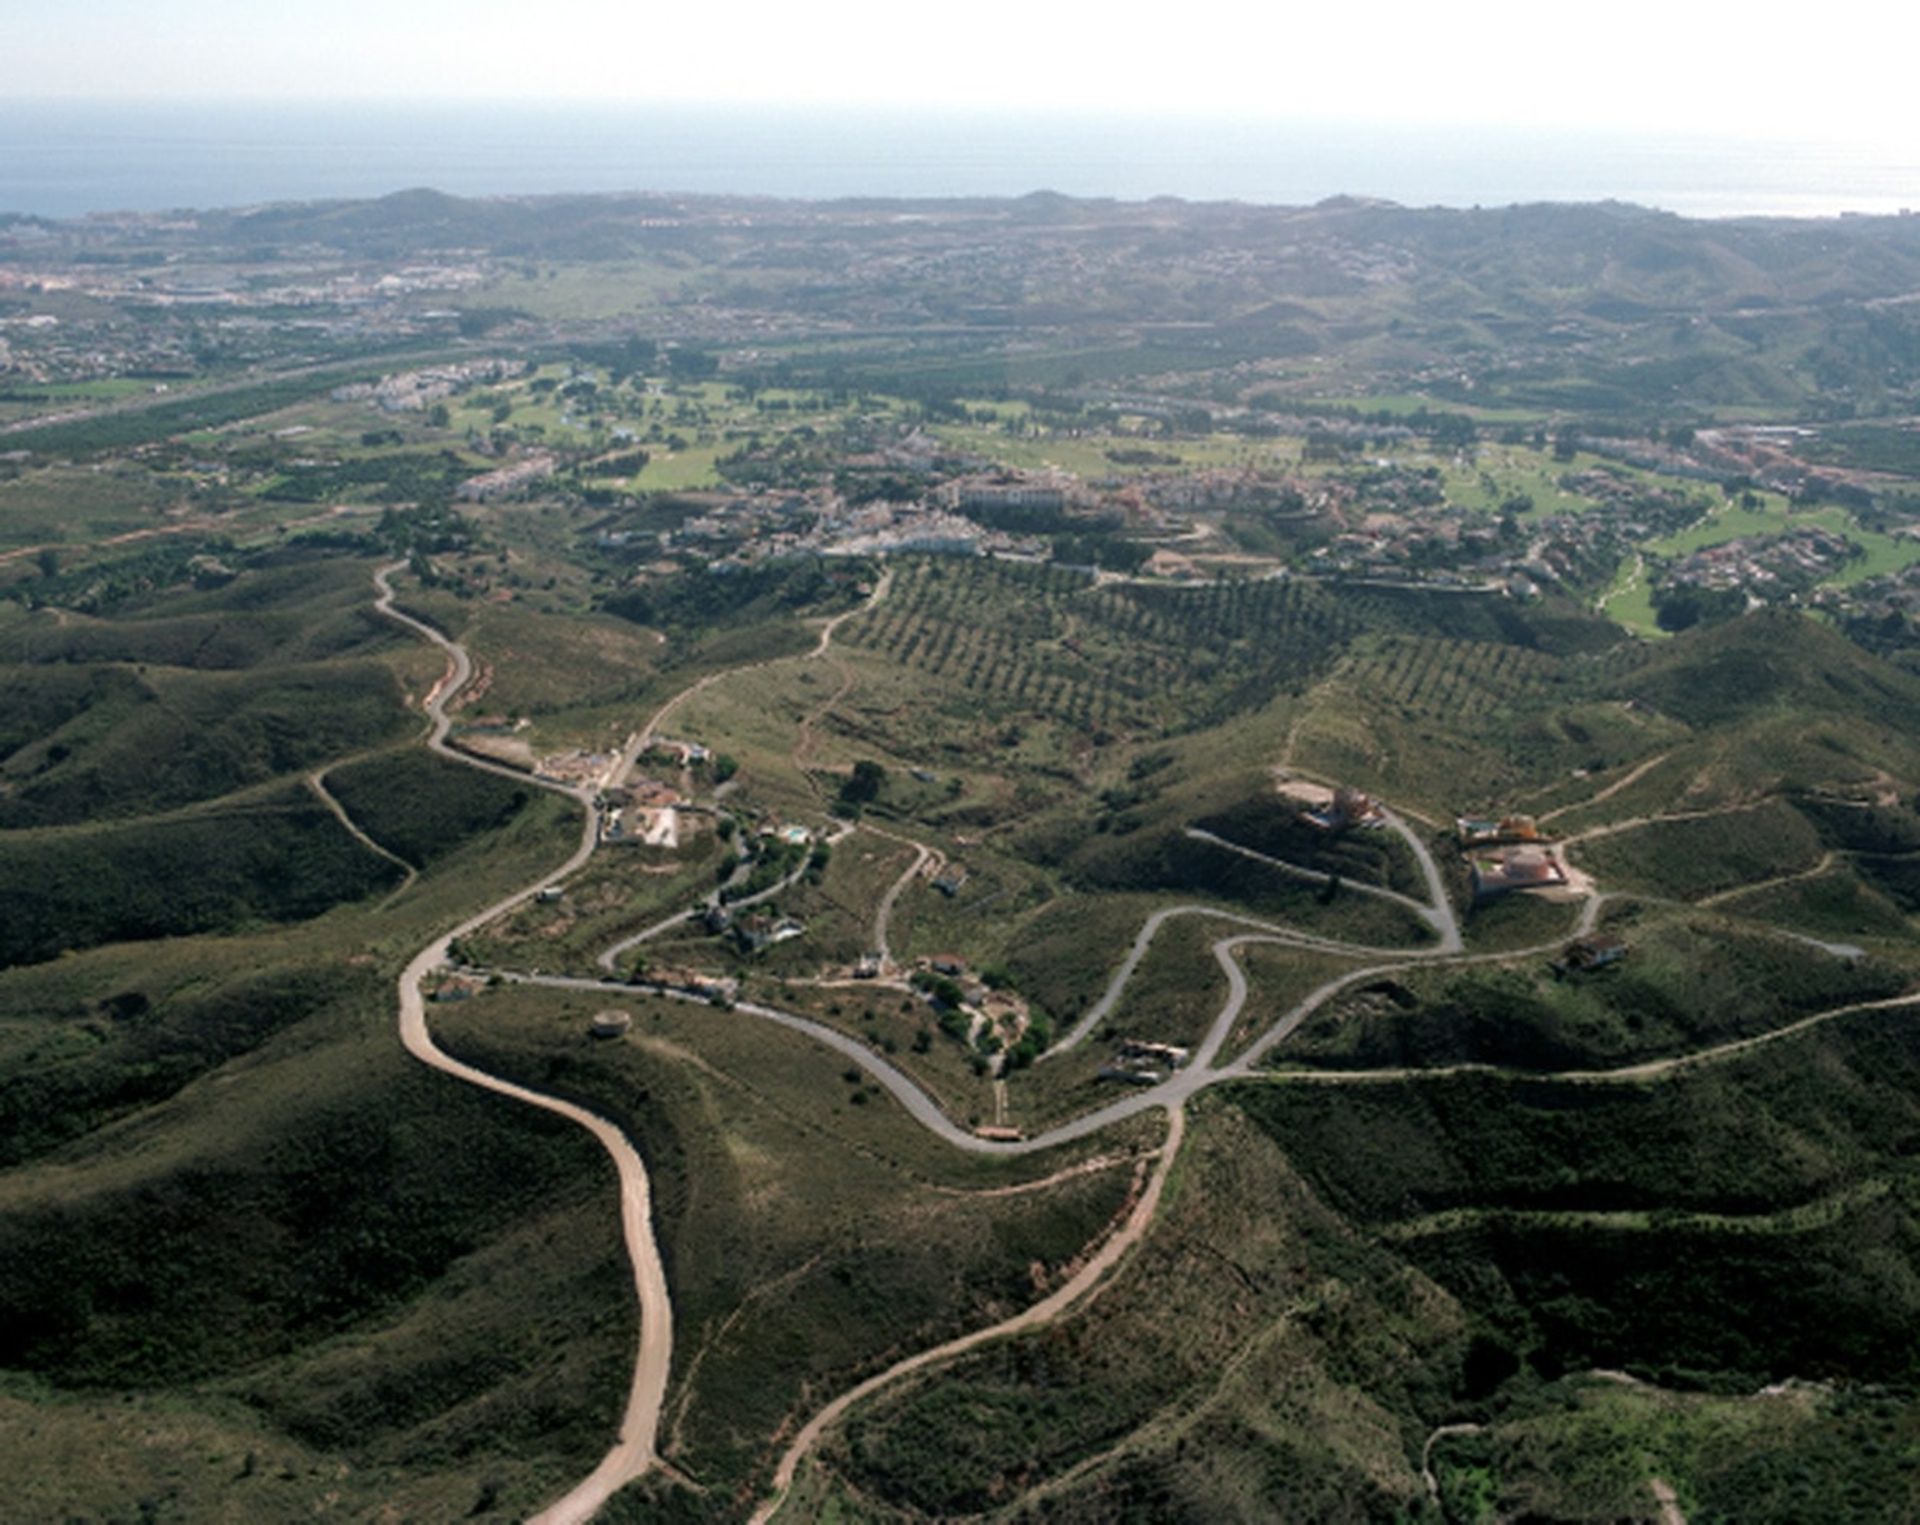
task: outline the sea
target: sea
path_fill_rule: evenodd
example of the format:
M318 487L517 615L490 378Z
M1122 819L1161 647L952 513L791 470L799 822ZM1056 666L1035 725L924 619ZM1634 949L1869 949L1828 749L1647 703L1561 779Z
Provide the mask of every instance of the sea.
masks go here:
M420 186L471 196L588 192L720 193L795 198L1015 196L1039 190L1136 201L1160 196L1302 206L1339 194L1451 207L1618 200L1696 217L1884 215L1920 205L1920 141L1892 144L1587 131L1181 116L661 105L118 103L0 99L0 211L59 217L367 197Z

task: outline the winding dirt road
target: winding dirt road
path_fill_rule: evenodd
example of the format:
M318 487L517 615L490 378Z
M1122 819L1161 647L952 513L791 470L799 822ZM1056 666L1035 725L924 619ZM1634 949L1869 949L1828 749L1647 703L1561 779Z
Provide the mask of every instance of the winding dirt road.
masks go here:
M812 1018L754 1002L737 1002L715 1021L751 1017L790 1029L860 1065L919 1124L957 1150L982 1155L1021 1156L1071 1143L1148 1111L1165 1111L1169 1126L1155 1168L1124 1223L1053 1293L1011 1319L907 1358L846 1392L813 1416L796 1435L776 1470L776 1494L754 1517L763 1522L777 1512L802 1460L850 1407L883 1387L988 1342L1041 1326L1082 1303L1148 1230L1184 1136L1186 1101L1209 1085L1257 1077L1293 1083L1353 1084L1478 1070L1474 1065L1417 1071L1298 1072L1276 1075L1259 1069L1264 1056L1330 1000L1355 984L1404 968L1507 962L1541 955L1594 928L1610 895L1589 896L1568 930L1537 946L1468 954L1437 865L1418 836L1391 814L1388 824L1407 838L1429 890L1426 902L1376 887L1354 886L1407 906L1435 931L1435 946L1408 949L1352 944L1198 903L1166 907L1149 914L1101 997L1043 1059L1076 1047L1115 1009L1162 926L1173 917L1208 917L1239 929L1214 941L1209 949L1227 979L1227 995L1187 1068L1028 1139L984 1139L955 1122L921 1086L864 1042ZM418 953L399 980L400 1032L409 1053L444 1073L568 1118L593 1133L614 1160L619 1175L623 1228L641 1312L640 1339L626 1414L616 1444L586 1480L536 1518L536 1525L573 1525L589 1519L615 1491L657 1464L656 1438L671 1359L671 1306L651 1223L647 1176L637 1153L614 1125L581 1107L479 1071L435 1046L425 1016L421 983L447 960L450 943L530 899L544 885L575 872L595 847L593 796L449 748L446 703L471 678L471 661L459 644L394 606L389 567L376 574L378 611L440 647L448 655L448 673L426 698L430 747L462 763L565 795L583 807L582 840L565 864L468 919ZM1228 1062L1221 1059L1250 993L1237 950L1262 943L1368 961L1315 987ZM1617 1070L1530 1077L1592 1083L1646 1081L1772 1042L1849 1012L1916 1005L1920 995L1910 994L1823 1011L1767 1034ZM631 985L613 980L500 971L506 981L563 990L632 991ZM920 854L883 900L875 936L885 948L886 911L933 851L906 838L894 838ZM839 625L877 603L890 585L888 574L866 604L826 622L812 656L824 656ZM1290 873L1314 874L1198 830L1192 834ZM710 674L656 711L643 740L684 700L725 674ZM599 960L608 969L619 950L687 919L690 910L614 947ZM713 1011L704 996L649 986L650 993Z
M764 1525L780 1510L798 1468L829 1428L853 1405L873 1393L927 1367L954 1359L991 1341L1009 1337L1051 1322L1087 1298L1145 1233L1155 1214L1167 1179L1184 1138L1185 1116L1182 1106L1168 1108L1168 1130L1154 1170L1124 1224L1102 1244L1074 1276L1041 1301L1006 1320L906 1358L847 1391L813 1416L799 1431L778 1464L773 1481L774 1493L752 1516L753 1525Z
M326 787L324 779L325 768L308 773L305 780L309 789L358 843L368 851L399 867L403 872L403 882L393 890L381 904L387 904L414 884L418 877L418 870L411 864L379 843L361 828L342 804Z
M796 660L790 655L715 671L704 676L662 703L628 742L613 778L616 783L624 782L636 764L638 756L659 737L661 729L684 704L722 679ZM834 635L844 623L870 611L885 599L892 586L893 574L890 568L883 572L868 597L859 605L823 621L815 646L796 659L807 660L823 658L829 653ZM842 695L836 695L802 725L807 725Z
M892 913L900 896L916 878L926 872L930 864L937 870L944 861L943 855L925 844L863 822L862 829L885 840L914 849L915 859L888 887L877 907L871 938L873 951L879 954L883 976L898 969L891 952L889 938Z
M464 649L422 621L395 608L390 577L403 563L376 572L376 610L439 646L449 658L448 673L427 697L428 747L458 761L560 793L582 805L583 827L579 846L560 868L484 909L418 952L398 981L400 1037L408 1052L428 1066L468 1083L564 1117L591 1132L613 1159L618 1177L623 1231L640 1312L640 1333L627 1405L617 1441L587 1479L535 1517L535 1525L578 1525L592 1518L616 1490L646 1472L657 1461L655 1442L671 1360L673 1318L665 1275L652 1227L648 1176L637 1152L615 1125L576 1104L495 1077L448 1055L435 1044L427 1022L422 987L425 978L446 964L452 942L530 899L550 879L571 874L588 860L596 843L591 795L460 753L445 743L450 724L444 705L471 678L472 664Z
M1668 759L1671 753L1661 753L1640 763L1625 775L1585 799L1563 805L1544 813L1537 818L1537 824L1544 825L1573 811L1601 803L1613 797L1638 781Z

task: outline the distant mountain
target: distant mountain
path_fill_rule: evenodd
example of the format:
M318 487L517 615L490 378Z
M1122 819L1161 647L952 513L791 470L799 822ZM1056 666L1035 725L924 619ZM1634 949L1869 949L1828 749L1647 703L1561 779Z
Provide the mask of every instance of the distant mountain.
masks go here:
M1301 208L1217 202L1084 200L1044 190L1016 199L791 201L766 198L629 195L460 198L422 187L371 200L276 205L147 223L55 223L53 237L0 243L0 259L38 259L63 240L96 261L107 247L221 253L254 261L281 255L415 261L449 253L556 262L641 262L669 266L680 301L713 303L733 314L898 332L923 326L1047 330L1071 342L1118 342L1177 325L1184 333L1176 353L1143 357L1138 370L1206 369L1308 354L1328 355L1454 401L1617 416L1667 415L1739 406L1839 415L1904 409L1920 392L1920 218L1696 220L1616 202L1422 210L1346 195Z

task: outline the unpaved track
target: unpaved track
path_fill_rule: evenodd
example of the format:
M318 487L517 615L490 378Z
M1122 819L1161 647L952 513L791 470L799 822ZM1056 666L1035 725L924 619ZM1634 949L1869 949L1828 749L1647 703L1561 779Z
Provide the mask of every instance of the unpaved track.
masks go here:
M657 738L661 730L683 704L722 679L796 660L795 656L783 656L710 673L666 700L631 739L613 776L615 783L624 782L634 766L640 753ZM800 655L801 660L823 658L831 648L833 637L842 624L870 611L883 601L891 589L893 574L889 567L878 579L869 597L856 607L824 621L813 649Z
M1437 867L1427 847L1394 815L1388 823L1408 840L1427 883L1429 902L1381 891L1419 913L1439 935L1440 946L1423 949L1381 948L1342 942L1199 904L1164 908L1148 916L1102 997L1048 1055L1080 1043L1113 1009L1162 925L1174 916L1208 916L1249 930L1221 937L1209 949L1227 978L1228 994L1188 1068L1027 1140L983 1139L956 1124L917 1083L864 1043L810 1018L752 1002L736 1002L731 1011L787 1027L860 1064L920 1124L957 1149L980 1155L1024 1155L1079 1140L1146 1111L1165 1110L1170 1124L1156 1167L1125 1223L1066 1284L1016 1317L904 1360L844 1394L808 1421L783 1457L775 1478L780 1493L754 1516L765 1521L778 1509L802 1459L848 1408L878 1388L981 1345L1050 1322L1084 1299L1147 1231L1184 1134L1186 1100L1211 1084L1258 1077L1289 1082L1354 1083L1477 1070L1467 1065L1416 1071L1312 1072L1273 1077L1257 1068L1261 1059L1325 1003L1354 984L1419 962L1427 967L1514 961L1542 954L1592 930L1610 896L1589 896L1569 930L1534 947L1467 955ZM537 1525L569 1525L589 1519L614 1491L658 1463L655 1442L671 1351L671 1311L650 1220L645 1168L618 1129L584 1109L489 1075L448 1056L434 1045L425 1018L420 981L445 960L450 942L529 899L546 883L574 872L594 850L591 794L533 778L533 783L576 799L585 815L581 844L565 865L479 913L417 955L400 981L401 1033L410 1052L446 1073L570 1118L596 1135L614 1158L620 1175L623 1222L642 1312L641 1337L627 1414L619 1441L589 1478L537 1519ZM1318 985L1227 1064L1219 1062L1250 992L1235 952L1250 943L1284 946L1372 961ZM1918 1004L1920 993L1834 1008L1766 1034L1614 1071L1531 1076L1588 1083L1646 1081L1747 1050L1851 1012ZM523 772L457 752L446 745L445 703L470 677L471 665L464 650L425 624L393 608L387 568L377 575L380 611L422 635L449 654L448 676L428 695L429 746L466 764L527 783ZM631 990L615 981L499 971L509 981L572 991ZM890 582L883 576L869 602L826 623L812 656L824 655L839 624L879 602ZM648 735L680 702L725 674L713 674L668 702L651 721ZM886 908L927 860L922 858L890 889ZM708 1008L706 998L656 988L653 993ZM1261 856L1220 839L1227 849Z
M1638 781L1667 759L1671 754L1661 753L1639 764L1624 776L1585 799L1560 806L1537 817L1538 824L1543 825L1574 810L1583 809L1606 801Z
M376 841L358 825L337 798L326 787L324 779L325 768L308 773L305 782L310 790L360 845L401 869L404 875L402 883L393 890L381 904L387 904L414 884L418 877L418 871L414 866Z
M890 568L883 571L868 599L855 608L827 620L823 623L815 649L808 654L811 659L830 659L840 675L840 686L816 708L804 714L799 722L791 761L795 770L818 797L821 791L809 768L816 741L815 726L857 686L858 678L851 666L839 658L829 658L832 640L839 627L848 620L868 612L884 600L892 585L892 572Z
M1263 1072L1258 1078L1278 1083L1356 1085L1388 1083L1469 1075L1487 1075L1522 1081L1582 1085L1637 1084L1662 1080L1701 1066L1718 1063L1802 1033L1850 1014L1920 1005L1920 992L1909 992L1894 997L1851 1003L1821 1011L1766 1032L1674 1056L1606 1070L1528 1071L1476 1063L1363 1070L1291 1070Z
M1687 1518L1680 1506L1677 1494L1673 1487L1663 1479L1656 1477L1649 1480L1649 1486L1657 1505L1661 1525L1688 1525Z
M1454 953L1464 946L1456 917L1440 883L1438 868L1413 832L1401 825L1399 830L1416 847L1432 898L1426 903L1388 888L1342 879L1340 888L1396 904L1418 916L1433 929L1440 942L1434 950L1416 950L1431 953ZM1188 827L1184 835L1268 866L1287 876L1322 885L1332 884L1333 875L1322 871L1309 869L1245 846L1201 828Z
M883 974L896 970L897 966L892 954L889 940L891 917L899 897L923 870L934 855L931 850L915 842L915 859L889 887L877 907L871 939L874 951L878 953Z
M1476 1423L1457 1423L1440 1426L1429 1434L1423 1446L1421 1464L1422 1477L1430 1500L1437 1505L1441 1502L1437 1477L1431 1466L1432 1452L1436 1443L1446 1437L1480 1433L1483 1427Z
M800 1464L828 1430L850 1407L876 1391L929 1366L948 1361L989 1342L1009 1337L1054 1321L1093 1291L1105 1276L1143 1236L1155 1215L1163 1189L1184 1137L1185 1117L1182 1106L1168 1108L1168 1129L1156 1166L1127 1220L1087 1261L1075 1275L1039 1302L1011 1318L904 1359L847 1391L813 1416L798 1433L775 1470L773 1497L762 1504L752 1517L753 1525L765 1525L780 1509Z
M581 842L564 865L474 915L420 951L402 973L398 983L400 1036L408 1052L428 1066L468 1083L565 1117L591 1132L613 1159L618 1177L623 1231L640 1312L640 1333L626 1410L616 1442L592 1473L565 1496L535 1517L535 1525L577 1525L592 1518L613 1493L648 1470L657 1460L655 1442L671 1360L672 1322L667 1282L652 1228L648 1177L638 1153L616 1126L579 1106L488 1074L447 1054L435 1044L426 1019L422 982L447 961L450 943L530 899L549 880L571 874L587 861L596 843L591 795L468 756L445 744L450 724L444 705L471 678L472 664L465 650L423 622L396 609L390 579L398 565L376 573L378 611L424 637L447 653L450 671L427 698L430 748L463 763L562 793L584 807Z
M880 838L914 849L915 860L897 877L884 894L877 908L871 938L873 950L880 955L883 975L898 968L891 954L889 939L891 916L900 896L931 864L937 869L944 861L943 855L922 843L863 822L860 828Z
M1771 802L1769 797L1753 801L1701 809L1677 811L1627 818L1590 827L1562 838L1559 845L1565 849L1590 841L1648 827L1708 819L1726 815L1748 813L1763 808Z
M1829 871L1836 861L1837 853L1829 849L1809 868L1790 874L1736 887L1706 896L1694 902L1698 907L1705 908L1722 904L1735 899L1818 877Z

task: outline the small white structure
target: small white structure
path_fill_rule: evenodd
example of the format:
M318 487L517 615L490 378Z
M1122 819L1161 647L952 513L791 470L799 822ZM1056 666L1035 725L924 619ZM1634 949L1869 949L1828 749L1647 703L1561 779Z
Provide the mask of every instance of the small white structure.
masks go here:
M609 1009L596 1013L591 1020L589 1031L595 1038L612 1038L621 1036L628 1031L632 1023L632 1018L629 1012L617 1009Z

